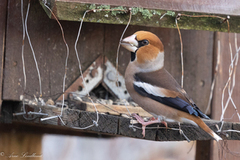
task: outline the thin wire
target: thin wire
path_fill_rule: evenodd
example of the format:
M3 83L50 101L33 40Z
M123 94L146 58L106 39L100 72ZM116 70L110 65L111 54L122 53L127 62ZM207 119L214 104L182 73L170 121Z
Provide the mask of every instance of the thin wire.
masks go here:
M218 132L233 132L240 133L240 131L238 130L233 130L229 129L231 130L227 130L217 131Z
M122 33L121 37L120 38L117 50L116 65L116 70L118 71L119 63L119 52L121 44L121 42L126 31L129 26L131 21L132 15L131 9L129 9L130 13L129 15L129 19L127 24L123 32ZM118 80L118 72L117 73L117 82Z
M237 44L237 35L235 32L235 44L236 54L236 58L234 66L234 69L232 65L233 71L232 86L231 90L227 90L229 91L229 97L233 105L233 108L234 106L236 112L240 122L240 116L236 106L231 96L233 92L234 86L235 88L235 84L236 72L238 63L239 55Z
M81 77L84 84L84 88L85 87L87 91L87 95L90 97L87 86L84 79L82 70L81 65L80 59L78 55L79 54L77 49L77 45L80 35L83 23L83 21L86 15L86 13L87 13L91 10L86 10L88 11L85 11L81 20L77 36L74 47L76 55L78 61L78 65Z
M22 57L23 69L24 81L24 85L23 89L24 87L24 93L26 89L26 76L25 63L24 56L24 52L25 42L24 44L25 40L25 25L24 21L23 8L23 0L21 0L21 14L22 22L23 30L22 45ZM27 10L27 14L28 16L29 9Z
M232 89L231 86L231 81L229 82L228 89L228 93L229 95L226 105L228 104L229 100L231 100L231 102L234 107L236 112L237 112L239 120L240 120L239 114L238 113L237 108L232 98L233 88L234 90L235 84L235 75L234 75L236 68L236 67L237 66L233 67L233 63L232 63L229 68L229 72L233 71L232 79L233 83L232 84ZM232 58L232 49L230 44L229 42L231 57L231 62L233 61ZM238 57L238 53L236 53L237 58L236 56L235 64L236 64Z
M180 14L179 12L178 16L182 16L191 17L199 17L197 18L204 17L209 17L222 19L224 22L226 20L227 22L229 18L228 17L226 18L218 16L212 15L194 15Z
M218 145L218 149L220 150L219 147L223 147L222 148L221 155L219 155L220 158L218 159L222 159L221 156L222 158L224 153L222 152L224 151L229 154L234 156L239 157L240 155L240 153L238 152L233 152L229 149L228 145L228 141L224 140L226 141L222 141L222 144L220 143L216 144ZM225 154L224 159L227 159ZM219 145L220 144L220 146Z
M116 63L116 82L117 86L119 85L118 81L119 75L118 69L119 65L119 54L121 43L121 42L126 31L130 24L132 16L131 8L129 8L129 13L130 11L129 15L129 19L127 24L123 32L122 33L121 37L120 38L117 50ZM126 102L124 102L126 108L129 114L130 117L131 115L131 114L126 104ZM119 91L119 87L117 87L118 89Z
M231 61L232 63L230 64L229 71L229 75L231 72L232 80L233 84L232 85L232 89L231 87L230 80L228 87L228 92L229 96L226 103L225 108L228 104L230 99L231 101L231 102L237 114L239 120L240 122L240 116L236 106L232 98L232 94L235 86L235 77L238 61L239 52L237 48L237 42L236 33L235 36L235 43L236 53L233 60L231 57ZM233 68L233 63L235 59L235 63ZM232 52L231 50L231 46L230 48L230 52Z
M178 20L176 16L175 21L178 31L180 40L181 50L181 67L182 71L181 80L181 87L183 88L184 74L184 68L183 53L183 45L181 33L177 22Z
M239 57L239 52L237 52L238 50L237 39L237 35L235 32L235 48L237 53L235 54L237 54L237 58L236 58L234 70L233 77L233 84L232 91L231 91L232 93L235 85L236 73ZM240 116L238 110L237 112L237 108L234 103L234 107L236 112L238 116L239 118Z
M226 109L227 109L230 98L229 97L225 105L224 104L225 90L226 89L228 85L231 80L232 75L233 71L234 70L228 70L230 71L229 73L229 77L223 89L222 94L222 98L221 102L222 108L222 113L220 119L221 122L223 120ZM235 55L232 61L231 60L230 68L232 64L233 66L233 64L235 60L236 58L237 60L237 56L240 50L240 47L239 47L236 54Z
M94 126L94 122L96 126L97 124L98 126L99 114L98 116L98 111L95 104L94 103L90 96L88 88L84 79L82 70L81 66L81 62L78 54L79 54L77 49L77 45L80 35L84 19L86 15L86 13L90 12L92 10L88 10L86 11L85 11L81 20L81 21L78 32L74 47L76 55L78 62L79 69L80 73L84 86L85 89L86 87L88 97L93 105L97 114L97 117L96 121L93 121L93 125L88 126L88 127L83 128L77 127L79 129L83 129L90 128L90 127Z
M62 119L61 119L63 111L64 103L64 98L65 98L64 96L66 79L67 69L68 62L69 52L69 48L65 38L64 32L61 24L58 20L54 13L52 11L46 4L46 3L45 1L44 5L51 13L56 20L61 30L62 37L66 47L67 53L66 51L67 55L65 61L65 70L63 80L63 97L62 102L61 113L58 117L64 125L65 125ZM41 121L47 120L49 119L56 118L56 116L52 116L54 117L41 118Z
M164 17L165 17L166 14L167 16L167 12L163 14L160 18L160 20Z
M188 152L186 153L189 154L191 152L196 142L197 141L193 141L193 142Z
M24 56L24 52L25 42L24 44L25 40L25 25L24 21L23 6L23 0L21 0L21 15L23 30L22 45L22 58L23 70L24 80L23 95L22 104L23 102L23 112L26 113L25 104L24 97L24 93L26 89L26 74L25 65ZM28 9L27 12L29 11Z
M30 37L28 33L27 23L28 15L30 7L30 0L29 1L27 11L25 21L25 29L26 33L29 43L33 56L37 71L38 75L39 82L40 94L40 98L42 95L42 88L41 81L41 77L38 65L35 54L31 41Z
M23 27L23 31L22 46L22 54L21 52L22 58L23 70L24 80L22 100L23 108L23 112L18 113L14 113L13 116L15 116L22 115L25 120L33 120L37 117L35 116L34 116L31 118L25 117L28 115L43 115L41 112L41 110L38 112L26 112L25 100L24 95L26 88L26 73L24 57L25 37L25 33L27 33L28 38L30 46L32 47L30 38L29 37L27 27L27 19L29 14L30 6L30 0L29 0L27 10L26 16L24 21L23 6L23 0L21 0L21 18ZM40 85L40 92L41 90L41 83ZM37 69L38 69L38 65L35 63L37 65ZM47 114L43 114L45 115Z
M132 115L127 106L126 101L124 101L124 104L129 114L129 116L133 117L130 115Z
M205 111L205 114L207 114L207 113L210 108L212 100L213 92L215 86L216 78L218 74L218 69L220 62L220 53L221 55L220 48L220 40L218 40L218 48L217 59L217 63L215 67L215 71L214 76L212 83L211 88L209 99L207 107Z

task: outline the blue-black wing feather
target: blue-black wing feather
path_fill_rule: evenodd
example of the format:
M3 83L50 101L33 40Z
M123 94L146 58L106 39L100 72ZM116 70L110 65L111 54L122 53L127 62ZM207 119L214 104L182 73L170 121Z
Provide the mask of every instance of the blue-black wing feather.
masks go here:
M173 97L175 98L169 97L165 97L157 96L153 94L147 92L143 87L133 84L134 86L135 91L139 93L140 95L151 98L152 99L166 105L181 111L183 111L192 115L202 117L200 118L211 119L203 113L201 111L196 105L188 102L184 100L179 97ZM135 76L135 80L139 82L143 82L136 74ZM146 81L145 83L147 83Z

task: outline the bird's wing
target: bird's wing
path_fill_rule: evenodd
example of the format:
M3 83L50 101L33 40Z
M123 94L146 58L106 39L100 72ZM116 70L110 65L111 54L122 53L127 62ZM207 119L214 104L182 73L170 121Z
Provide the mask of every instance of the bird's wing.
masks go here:
M210 118L200 111L200 110L196 105L189 97L185 91L180 86L172 76L171 76L164 68L157 71L145 73L141 72L140 73L136 73L134 77L135 79L134 83L133 83L135 91L139 93L140 95L151 98L152 99L168 106L188 113L195 116L199 116L199 117L208 119Z

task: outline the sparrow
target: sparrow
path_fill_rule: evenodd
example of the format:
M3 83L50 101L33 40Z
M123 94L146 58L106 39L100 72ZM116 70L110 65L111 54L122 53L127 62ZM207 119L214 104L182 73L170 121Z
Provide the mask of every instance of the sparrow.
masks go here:
M190 123L198 126L210 135L217 141L222 140L222 138L215 133L204 123L202 119L209 119L209 117L203 113L201 111L196 105L186 92L177 82L172 76L164 67L164 47L160 39L154 34L150 32L146 31L137 31L132 35L126 38L121 41L121 46L122 46L131 52L131 58L129 63L125 72L125 81L126 87L132 99L140 106L146 111L153 115L157 120L154 121L144 122L142 118L135 114L133 115L143 126L143 136L145 136L145 126L153 123L166 122L180 122ZM163 124L167 127L166 123Z

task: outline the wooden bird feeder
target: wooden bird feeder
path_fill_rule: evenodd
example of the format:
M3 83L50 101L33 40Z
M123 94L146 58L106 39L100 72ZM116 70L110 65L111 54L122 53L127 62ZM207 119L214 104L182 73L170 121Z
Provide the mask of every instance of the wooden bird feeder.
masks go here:
M38 77L31 51L26 38L24 52L27 83L26 91L23 87L24 85L23 67L21 51L23 39L20 2L14 1L0 0L0 36L1 54L0 87L1 109L0 124L1 132L9 133L13 130L19 132L36 133L49 133L85 136L99 136L109 137L122 136L142 139L141 129L135 129L128 112L139 114L144 117L150 117L150 115L138 106L127 105L128 111L124 105L109 103L103 104L96 100L92 103L84 100L77 101L65 96L67 102L62 112L62 122L59 118L43 121L41 119L61 114L61 107L52 106L58 100L62 101L63 76L65 72L64 64L66 59L66 47L62 39L61 31L53 15L45 5L50 8L62 24L66 40L70 48L67 71L67 75L65 87L67 92L77 92L85 95L102 85L107 94L115 98L129 99L129 95L126 91L123 76L130 58L126 50L120 48L118 70L119 78L117 84L111 74L117 72L115 67L116 53L120 37L129 19L130 10L132 14L132 20L124 36L130 35L139 30L147 30L153 32L159 36L165 47L165 66L179 83L181 76L179 35L176 26L176 17L183 38L184 66L185 75L184 88L203 112L207 109L218 49L218 43L220 39L221 49L219 71L216 81L211 107L207 112L213 120L205 122L216 133L222 125L222 130L240 130L238 119L234 118L223 124L219 121L221 114L221 98L222 90L228 78L228 68L230 63L229 50L229 42L234 43L234 34L228 32L240 33L240 9L240 1L215 1L209 0L197 1L191 0L186 2L182 0L158 1L152 1L137 0L133 1L111 0L103 0L99 1L93 0L38 0L32 1L28 21L28 30L35 53L41 75L42 88L43 92L41 97L44 102L50 102L43 105L34 101L34 97L40 97ZM180 134L176 123L170 123L168 127L173 129L167 129L160 125L150 125L156 129L146 130L146 140L159 141L185 141L187 136L189 140L198 140L197 151L198 157L202 159L208 159L218 156L212 152L204 150L204 146L208 146L212 151L217 148L216 144L210 145L211 137L200 129L189 124L181 124L181 128L185 135ZM73 48L80 22L86 10L90 10L85 17L77 47L80 56L84 79L80 75L76 56ZM226 140L240 140L240 134L235 132L218 133ZM232 96L236 104L240 104L238 96L240 89L240 84L236 83L235 90ZM78 127L83 128L90 125L94 122L99 115L98 125L82 130L74 129ZM235 110L231 105L226 113L226 117L231 117ZM23 107L22 94L24 96L27 114L23 114ZM89 91L84 88L83 80L88 84ZM24 0L24 11L26 11L28 1ZM236 75L236 82L239 81L240 75ZM205 151L207 155L200 155ZM141 128L139 124L134 125ZM234 141L230 142L234 146ZM30 114L34 112L39 114Z

